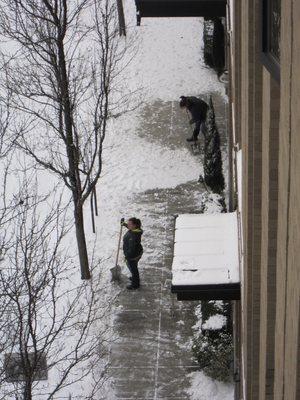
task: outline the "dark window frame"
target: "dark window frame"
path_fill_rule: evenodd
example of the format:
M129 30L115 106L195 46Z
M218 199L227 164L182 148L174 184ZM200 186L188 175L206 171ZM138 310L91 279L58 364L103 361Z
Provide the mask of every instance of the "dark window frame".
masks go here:
M271 52L270 49L270 41L271 25L269 9L271 0L262 0L262 38L261 42L262 46L261 59L263 64L271 74L277 81L280 81L280 60L277 60Z

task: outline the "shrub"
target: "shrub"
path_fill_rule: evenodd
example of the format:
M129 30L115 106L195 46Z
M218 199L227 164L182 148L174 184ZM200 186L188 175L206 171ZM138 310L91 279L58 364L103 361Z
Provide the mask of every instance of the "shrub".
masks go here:
M203 213L207 213L209 214L218 212L223 213L227 212L227 209L225 200L223 195L220 195L215 193L211 193L207 191L206 191L201 195L200 206L200 212Z
M205 64L212 68L220 75L224 71L225 65L225 33L223 24L221 18L216 18L212 19L208 19L204 21L203 33L204 51L204 60Z
M197 339L194 340L193 347L193 351L201 370L207 375L212 378L220 381L227 382L231 381L232 373L231 368L233 357L233 348L232 335L223 330L221 331L208 331L203 335Z
M212 53L213 67L219 76L224 71L225 63L225 44L224 27L222 22L220 18L216 18L214 21L213 38Z
M217 301L201 301L201 307L196 308L196 315L198 319L198 323L194 326L195 332L193 342L192 350L201 370L209 376L214 379L226 382L230 381L232 376L231 368L233 359L233 343L231 317L231 306L229 302Z
M213 54L213 39L214 25L212 20L205 20L204 22L203 33L204 53L204 60L205 64L212 68L214 68Z
M206 185L210 187L213 192L221 194L224 189L225 184L224 179L222 168L222 158L220 146L220 138L218 130L216 125L215 118L214 108L213 103L210 97L209 107L206 120L206 130L204 150L204 178Z

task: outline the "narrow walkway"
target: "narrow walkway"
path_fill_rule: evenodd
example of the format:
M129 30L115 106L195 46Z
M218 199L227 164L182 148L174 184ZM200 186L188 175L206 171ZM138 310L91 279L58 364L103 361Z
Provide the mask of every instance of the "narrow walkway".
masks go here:
M170 292L172 252L172 240L174 219L172 215L176 207L177 212L195 211L193 201L188 208L185 197L187 189L199 193L199 185L192 184L165 191L154 191L143 194L139 199L139 204L147 207L152 221L156 221L150 232L146 230L144 240L145 254L140 263L141 281L141 290L134 292L123 291L119 297L120 306L115 321L115 329L120 337L113 345L111 355L111 374L114 379L117 398L122 399L188 399L185 390L189 384L187 373L197 367L192 359L189 342L191 337L191 328L194 322L193 317L193 303L178 303Z
M113 393L117 399L128 400L189 400L187 390L190 385L188 374L198 368L192 357L191 345L192 327L195 323L193 310L197 304L193 302L178 302L170 292L173 242L174 214L199 212L201 194L203 187L195 181L184 184L172 189L148 191L137 196L130 208L145 221L143 241L145 252L140 264L141 290L130 292L125 289L128 280L124 277L117 311L114 321L114 331L118 336L117 340L112 344L109 373ZM174 112L174 104L158 102L144 109L143 120L143 135L146 135L148 140L159 140L163 146L185 146L185 137L188 136L185 114Z

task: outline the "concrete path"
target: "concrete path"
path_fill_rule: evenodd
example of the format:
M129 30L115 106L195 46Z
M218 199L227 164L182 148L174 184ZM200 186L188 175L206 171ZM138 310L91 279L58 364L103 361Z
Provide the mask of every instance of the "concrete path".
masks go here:
M174 214L199 212L199 198L204 188L198 182L189 182L173 189L161 190L152 190L135 197L132 207L136 212L151 221L151 228L145 231L143 242L145 252L140 264L141 286L139 290L130 292L126 290L127 278L123 280L121 293L118 300L117 310L114 320L114 331L118 336L111 348L109 376L113 386L112 390L117 399L129 400L160 400L164 399L183 400L190 399L187 390L190 386L189 373L198 368L193 358L191 349L192 327L195 322L193 312L196 302L178 302L170 291L173 242ZM167 103L157 102L145 108L140 116L143 122L143 134L147 139L161 142L162 146L186 146L185 137L189 136L187 118L184 114L174 110L175 103ZM220 98L215 106L220 113L223 105ZM202 156L198 156L200 164ZM195 157L191 152L189 157ZM220 130L225 128L220 125Z

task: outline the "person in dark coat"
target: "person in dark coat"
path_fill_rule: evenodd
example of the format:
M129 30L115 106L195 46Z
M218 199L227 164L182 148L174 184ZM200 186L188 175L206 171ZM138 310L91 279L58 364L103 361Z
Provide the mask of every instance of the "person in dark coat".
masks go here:
M190 120L190 124L196 124L194 129L193 134L190 138L186 138L188 142L197 141L201 129L204 135L204 130L203 125L205 122L208 108L208 104L204 101L196 97L192 96L188 97L182 96L181 95L179 104L181 108L186 108L191 115L192 119Z
M120 222L123 226L127 227L128 231L126 233L123 238L123 250L127 266L131 273L131 284L127 286L127 290L134 290L140 287L140 281L138 267L138 263L143 253L143 248L141 244L141 238L143 231L141 228L141 221L136 218L131 218L125 223L123 217Z

